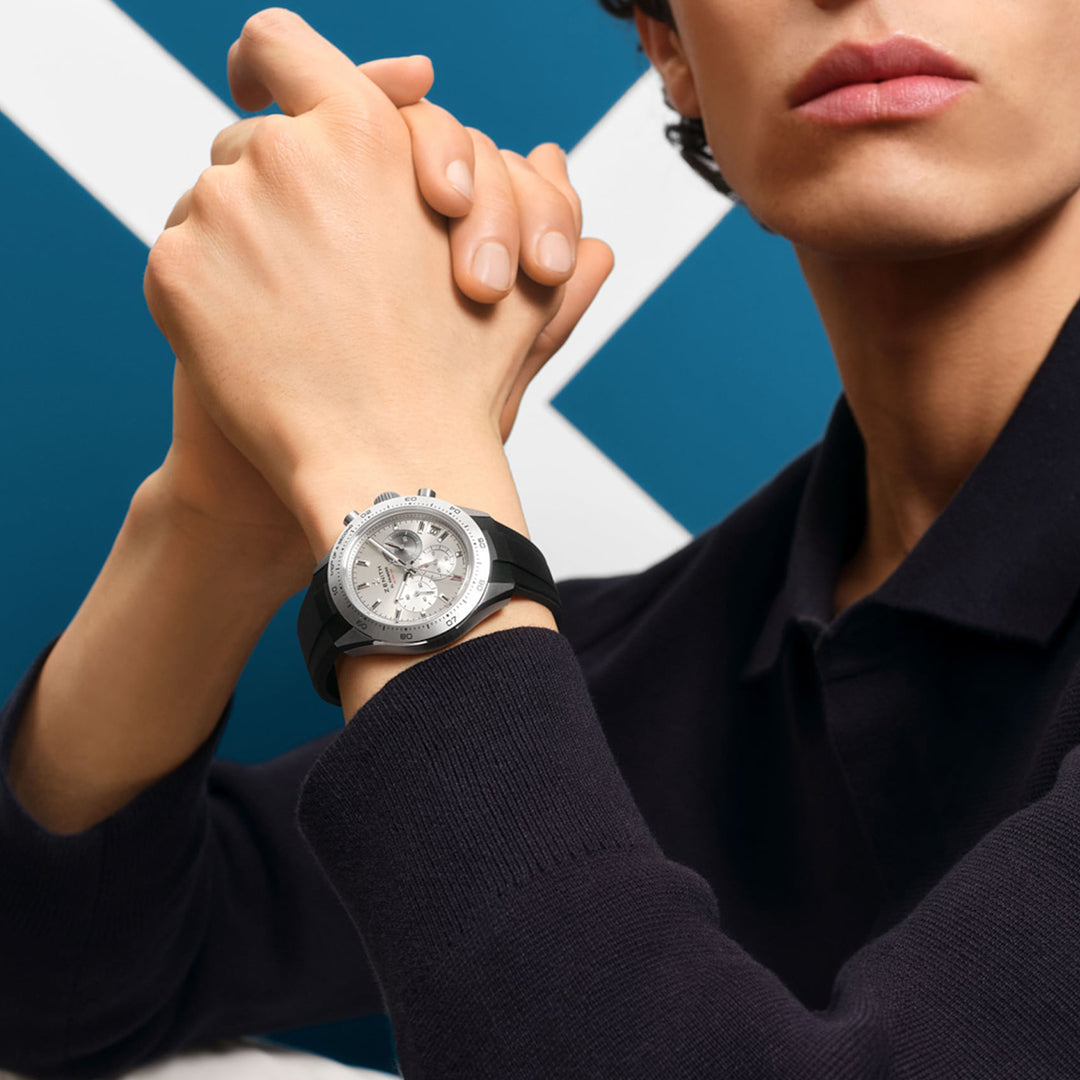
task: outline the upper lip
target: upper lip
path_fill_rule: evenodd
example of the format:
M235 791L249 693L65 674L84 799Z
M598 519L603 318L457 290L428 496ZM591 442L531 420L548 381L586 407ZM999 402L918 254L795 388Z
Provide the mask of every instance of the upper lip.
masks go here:
M901 34L896 34L886 40L876 44L847 41L839 43L814 62L791 90L788 98L792 108L839 87L851 84L878 81L914 75L929 75L972 80L972 72L950 55L933 47L920 39Z

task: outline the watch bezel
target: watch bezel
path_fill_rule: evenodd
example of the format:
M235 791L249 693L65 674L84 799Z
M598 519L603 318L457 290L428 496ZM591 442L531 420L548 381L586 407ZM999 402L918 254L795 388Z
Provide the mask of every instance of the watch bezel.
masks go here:
M435 638L442 638L467 621L485 599L491 578L492 558L491 546L480 525L463 507L435 497L408 494L374 504L356 516L339 536L327 558L327 584L331 602L350 626L372 640L371 645L407 650L421 648ZM405 626L379 619L360 605L351 578L354 554L361 537L386 518L417 507L440 514L458 529L467 542L466 555L469 567L465 582L453 604L435 619L411 622Z

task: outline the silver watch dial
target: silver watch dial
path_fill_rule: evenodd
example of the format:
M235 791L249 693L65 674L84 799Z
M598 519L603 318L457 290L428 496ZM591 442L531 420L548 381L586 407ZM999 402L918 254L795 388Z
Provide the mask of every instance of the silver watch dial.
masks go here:
M502 605L509 587L491 582L492 552L481 523L466 509L428 494L411 496L382 497L363 512L349 514L346 526L326 559L327 584L332 602L352 628L334 643L346 651L390 651L423 649L429 641L442 639L457 628L468 626L476 611Z
M358 607L382 621L396 625L430 621L450 610L468 584L470 546L456 523L432 509L417 506L376 521L361 533L353 552L350 579Z

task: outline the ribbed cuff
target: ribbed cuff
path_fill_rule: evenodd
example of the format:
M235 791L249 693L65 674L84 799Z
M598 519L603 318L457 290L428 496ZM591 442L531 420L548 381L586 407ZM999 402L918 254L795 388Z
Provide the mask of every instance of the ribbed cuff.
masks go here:
M59 637L49 642L27 670L0 711L0 846L3 868L0 890L0 967L15 999L0 990L0 1044L34 1047L50 1046L62 1062L64 1023L77 1004L82 972L98 963L121 963L119 954L100 960L99 952L124 952L123 941L146 942L139 924L156 917L161 908L183 903L206 833L206 777L233 703L231 698L212 732L190 758L105 820L77 834L54 833L37 821L19 802L10 783L10 759L15 732L43 666ZM99 910L108 911L111 924L103 928L96 915Z
M528 627L499 631L466 641L403 671L382 688L315 760L301 787L297 808L298 826L361 933L380 978L400 987L437 961L504 894L562 864L597 852L632 847L658 848L627 787L602 732L582 672L568 639L552 630Z

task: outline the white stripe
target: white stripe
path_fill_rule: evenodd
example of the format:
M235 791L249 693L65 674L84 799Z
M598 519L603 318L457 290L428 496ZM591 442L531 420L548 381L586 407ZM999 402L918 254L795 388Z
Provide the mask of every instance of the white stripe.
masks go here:
M613 247L617 267L566 345L537 377L524 402L508 451L534 536L558 577L639 570L685 543L689 533L548 403L726 214L731 204L692 172L663 137L663 125L675 115L663 105L658 77L652 69L640 78L569 155L570 177L583 202L585 234L600 236ZM209 163L209 147L214 135L238 117L110 0L0 0L0 109L148 246L157 237L174 202ZM661 430L641 437L663 439Z
M684 545L690 533L548 403L604 345L734 206L686 164L664 135L664 126L677 116L663 102L660 77L651 67L569 154L568 171L583 207L583 235L603 238L615 252L615 268L564 347L545 366L530 385L507 449L532 534L559 576L626 573L642 569ZM655 429L639 433L641 439L659 446L672 435L659 417Z
M568 175L583 204L583 236L601 237L614 251L615 268L567 344L530 385L538 396L550 401L725 217L734 204L690 168L664 136L664 126L677 117L662 101L662 83L654 67L640 77L568 155Z
M123 12L107 0L0 0L0 109L148 246L158 236L175 201L209 164L209 148L215 134L238 116Z

